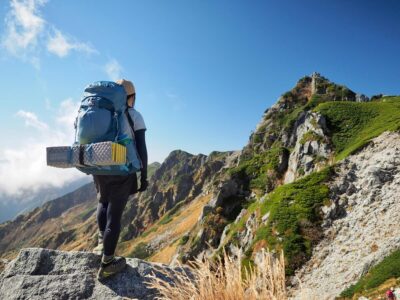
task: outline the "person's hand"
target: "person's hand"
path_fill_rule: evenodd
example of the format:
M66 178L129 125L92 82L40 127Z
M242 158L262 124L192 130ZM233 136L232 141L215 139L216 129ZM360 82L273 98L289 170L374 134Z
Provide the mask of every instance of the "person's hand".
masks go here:
M140 180L140 188L137 190L140 192L142 192L146 190L148 186L148 182L146 178L144 178Z

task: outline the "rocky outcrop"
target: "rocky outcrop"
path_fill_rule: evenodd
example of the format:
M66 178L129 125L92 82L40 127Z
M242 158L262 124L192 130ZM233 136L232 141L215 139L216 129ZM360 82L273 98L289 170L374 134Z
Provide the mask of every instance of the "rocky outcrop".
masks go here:
M363 94L356 94L356 100L354 101L359 102L366 102L370 101L369 97Z
M188 203L193 200L202 193L208 193L208 186L216 175L226 164L225 160L230 154L230 152L214 152L207 156L201 154L197 155L193 155L181 150L176 150L171 153L157 170L151 180L150 186L146 192L135 195L131 201L129 202L122 218L123 228L121 235L122 240L128 240L137 236L145 230L168 211L180 203Z
M138 259L127 259L127 267L120 273L100 283L95 277L100 263L100 256L85 252L66 252L37 248L25 248L20 251L16 259L9 263L4 271L0 276L0 299L86 299L156 299L156 291L147 286L149 279L147 275L152 274L167 281L171 281L172 275L169 279L165 274L171 274L174 270L162 264L149 263Z
M325 165L332 155L333 150L328 137L328 131L325 118L320 114L312 112L302 112L296 121L291 135L287 139L283 141L288 147L295 147L289 156L287 171L284 179L284 183L289 183L301 177L318 170L320 167Z
M310 76L306 76L300 79L292 89L281 96L276 103L266 110L251 136L248 143L242 150L238 159L239 170L241 165L242 169L232 175L219 178L219 184L214 186L212 190L212 200L204 207L202 216L196 233L192 233L197 237L192 239L193 245L192 249L185 249L184 257L202 255L206 252L212 255L219 249L224 242L228 228L221 228L224 222L228 224L234 221L247 201L254 201L256 196L261 197L263 193L268 193L281 184L292 182L299 178L321 169L329 164L333 155L333 151L325 118L320 114L313 112L312 108L322 102L334 100L338 101L343 100L355 101L355 93L344 86L335 84L319 74L315 73ZM234 247L238 246L248 248L252 242L256 228L255 216L252 216L244 231L240 234ZM206 220L213 220L210 226L214 226L214 230L204 230L211 223ZM214 245L215 249L210 249L209 245Z
M394 250L400 248L400 227L398 223L400 216L400 202L398 198L400 191L400 133L385 133L375 139L366 147L358 153L349 157L337 165L335 178L330 182L331 203L323 208L324 216L323 229L325 238L315 248L311 259L297 274L303 288L309 288L324 299L332 299L350 285L354 283L371 268ZM294 296L299 291L294 290Z
M284 124L287 126L282 126L282 119L291 113L295 109L304 105L310 100L313 94L312 89L312 78L307 76L298 81L295 87L291 91L287 92L280 97L274 105L267 109L265 111L260 121L256 126L254 133L250 137L249 142L243 149L242 157L251 155L251 152L260 152L268 150L274 142L278 140L290 130L290 124Z
M238 255L240 251L245 252L249 250L253 242L254 234L259 226L256 214L253 212L248 218L245 223L245 227L243 231L237 233L236 243L229 243L229 252L235 255ZM241 219L246 212L245 208L238 216L234 223L237 224ZM222 236L219 248L220 250L224 246L226 242L224 236ZM229 227L225 229L229 230Z

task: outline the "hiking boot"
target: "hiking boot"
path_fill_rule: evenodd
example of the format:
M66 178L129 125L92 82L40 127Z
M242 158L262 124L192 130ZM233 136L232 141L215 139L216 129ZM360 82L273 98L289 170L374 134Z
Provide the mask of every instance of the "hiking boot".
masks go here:
M100 232L99 231L98 238L98 245L91 251L94 253L98 255L102 255L104 250L103 241L103 234Z
M100 268L98 272L97 277L98 280L102 280L110 277L118 273L124 269L126 265L126 259L123 257L114 257L110 262L106 263L102 262Z

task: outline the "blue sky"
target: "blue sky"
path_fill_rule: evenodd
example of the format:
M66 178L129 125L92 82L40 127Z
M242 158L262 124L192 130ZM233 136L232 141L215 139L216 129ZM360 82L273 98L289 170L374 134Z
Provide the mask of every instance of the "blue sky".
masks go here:
M0 102L2 106L0 113L0 193L16 194L19 189L48 185L60 186L76 177L78 173L73 171L48 169L44 164L44 146L73 142L72 123L83 87L92 81L111 80L122 77L132 80L137 88L137 108L143 115L148 128L147 137L150 161L162 161L173 149L182 149L195 154L202 153L207 154L213 150L233 150L243 148L265 109L273 104L280 95L291 88L300 77L318 71L333 81L347 85L355 91L371 95L379 93L400 95L400 2L395 0L375 1L310 1L256 1L172 0L168 1L42 0L2 0L0 4Z

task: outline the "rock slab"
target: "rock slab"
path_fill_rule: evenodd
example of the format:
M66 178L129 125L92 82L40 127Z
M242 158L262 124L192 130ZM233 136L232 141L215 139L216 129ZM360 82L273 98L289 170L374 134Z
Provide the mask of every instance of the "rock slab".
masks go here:
M0 277L0 299L8 300L15 299L137 299L154 299L156 295L156 290L148 288L146 284L149 280L146 275L153 274L166 280L173 280L164 274L172 274L173 269L161 264L149 263L139 259L127 258L127 266L124 271L101 283L95 278L100 264L100 256L89 252L68 252L38 248L27 248L21 250L17 258L9 263Z

